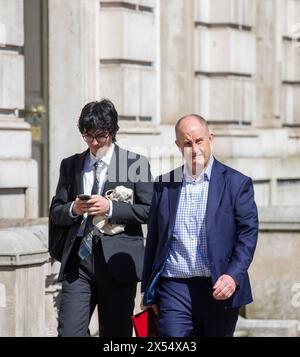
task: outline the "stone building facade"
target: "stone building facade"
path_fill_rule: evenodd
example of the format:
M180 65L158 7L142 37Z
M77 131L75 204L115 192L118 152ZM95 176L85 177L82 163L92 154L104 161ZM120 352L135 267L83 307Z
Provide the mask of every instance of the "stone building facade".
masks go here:
M17 321L13 311L18 308L9 297L18 295L8 277L11 273L18 277L27 276L28 290L36 274L45 274L46 291L39 286L37 294L45 298L43 308L37 311L35 324L40 327L38 332L20 324L18 329L5 330L5 325L0 325L0 335L53 335L53 315L51 302L56 295L55 274L58 268L45 257L46 239L43 220L31 220L46 215L50 199L54 192L61 159L86 148L77 129L77 119L81 109L86 102L108 96L115 104L120 116L120 130L118 138L120 145L145 154L150 158L154 175L169 169L182 162L174 144L174 124L181 115L195 112L204 116L208 121L215 136L214 152L218 159L253 177L256 198L261 214L261 230L257 254L251 270L256 302L246 309L245 316L252 319L292 319L300 321L300 309L292 302L297 292L297 273L300 269L298 248L300 236L300 100L300 0L63 0L0 0L0 268L0 319ZM13 245L23 228L25 237L32 235L27 244ZM28 259L13 258L23 256Z

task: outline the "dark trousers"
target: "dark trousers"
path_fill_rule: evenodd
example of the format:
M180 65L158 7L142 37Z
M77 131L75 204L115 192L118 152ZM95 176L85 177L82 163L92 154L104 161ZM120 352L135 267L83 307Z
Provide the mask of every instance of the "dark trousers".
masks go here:
M200 278L182 279L162 278L158 286L157 296L159 309L158 320L158 332L161 337L223 337L232 337L234 332L238 316L238 308L225 308L225 301L216 301L213 297L212 282L210 278Z
M133 313L136 291L136 283L119 283L112 279L107 269L103 254L101 242L100 239L93 247L93 253L86 261L81 261L77 254L80 242L79 238L73 248L68 264L66 276L62 283L62 294L59 315L58 335L61 337L81 337L88 336L88 328L92 314L97 304L98 310L99 332L101 337L130 337L132 334L132 329L131 316Z

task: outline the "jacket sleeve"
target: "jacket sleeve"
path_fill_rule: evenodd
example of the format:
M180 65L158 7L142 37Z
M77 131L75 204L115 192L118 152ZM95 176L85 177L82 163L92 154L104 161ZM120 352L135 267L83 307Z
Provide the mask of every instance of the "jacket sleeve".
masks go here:
M258 217L257 208L254 199L254 194L252 181L249 177L245 179L240 188L235 201L235 215L237 239L226 274L232 276L237 283L240 284L245 276L252 261L257 242L258 232Z
M69 198L69 194L71 187L71 183L68 177L67 163L64 159L61 163L59 179L56 190L56 193L52 200L50 208L50 212L49 214L51 218L52 218L56 225L65 226L71 225L79 218L73 219L70 217L69 212L72 202Z
M140 157L141 162L140 163L139 168L144 168L145 170L144 174L146 175L142 181L139 177L143 176L138 169L135 174L136 178L137 178L134 183L134 203L132 204L121 202L113 201L113 209L112 216L110 219L110 223L117 224L143 224L147 223L153 191L153 182L151 174L149 162L144 157Z
M158 221L157 219L158 201L157 183L155 183L153 196L152 199L147 228L147 234L145 251L144 258L144 266L142 275L141 288L141 292L144 292L147 286L152 272L152 268L154 260L156 253L158 238Z

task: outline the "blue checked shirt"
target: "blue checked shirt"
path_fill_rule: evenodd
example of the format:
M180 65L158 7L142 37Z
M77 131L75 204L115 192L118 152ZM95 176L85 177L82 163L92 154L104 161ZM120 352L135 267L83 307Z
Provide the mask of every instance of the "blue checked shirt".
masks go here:
M198 276L205 277L211 276L208 257L206 229L206 212L208 192L212 165L214 160L211 156L209 164L205 172L196 179L191 178L185 170L179 201L173 233L173 237L167 257L166 263L161 276L167 277L184 278L196 277Z

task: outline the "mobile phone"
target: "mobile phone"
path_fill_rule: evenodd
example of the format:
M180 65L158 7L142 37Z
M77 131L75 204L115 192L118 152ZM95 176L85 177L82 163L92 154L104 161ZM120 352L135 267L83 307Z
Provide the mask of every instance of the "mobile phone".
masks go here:
M81 200L88 200L92 198L92 196L91 195L83 194L79 194L77 197Z

